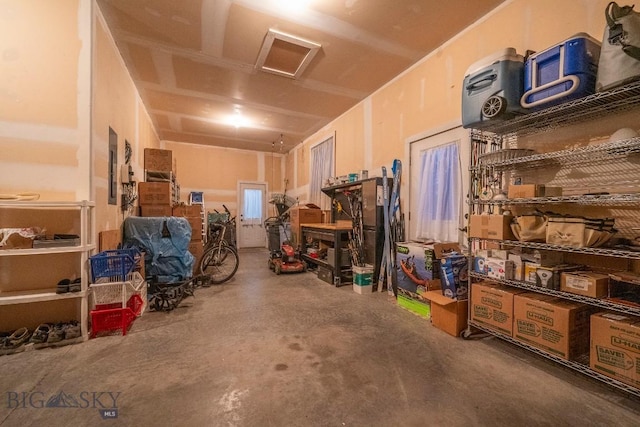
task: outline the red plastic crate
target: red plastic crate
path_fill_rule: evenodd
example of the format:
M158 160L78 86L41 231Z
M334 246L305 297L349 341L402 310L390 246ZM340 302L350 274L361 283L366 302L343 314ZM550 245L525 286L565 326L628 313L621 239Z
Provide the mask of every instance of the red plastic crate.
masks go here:
M127 302L127 307L131 309L131 311L136 315L134 316L139 316L142 314L144 303L142 298L140 294L135 294L131 296Z
M91 317L92 322L91 329L91 339L101 332L112 332L122 330L122 336L126 335L127 331L137 316L129 306L124 308L118 308L102 310L91 310Z

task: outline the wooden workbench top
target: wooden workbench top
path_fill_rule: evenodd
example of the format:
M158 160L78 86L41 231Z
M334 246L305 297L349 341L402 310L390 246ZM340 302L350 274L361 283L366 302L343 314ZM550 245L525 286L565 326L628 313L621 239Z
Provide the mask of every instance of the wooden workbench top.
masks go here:
M300 225L302 227L308 227L316 229L333 230L351 230L353 226L344 224L326 223L305 223Z

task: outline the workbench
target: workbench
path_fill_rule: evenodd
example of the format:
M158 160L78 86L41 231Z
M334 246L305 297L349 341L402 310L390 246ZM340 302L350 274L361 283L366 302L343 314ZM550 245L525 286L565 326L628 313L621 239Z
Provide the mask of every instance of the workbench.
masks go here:
M321 273L329 273L331 277L329 281L333 283L334 286L338 287L344 284L352 284L352 279L351 264L345 265L341 265L341 248L347 248L349 240L349 232L353 231L351 225L323 223L316 224L301 224L301 256L305 262L318 266L318 270L319 278ZM318 246L333 247L334 252L333 266L329 261L313 257L307 253L307 248L315 242L319 243Z

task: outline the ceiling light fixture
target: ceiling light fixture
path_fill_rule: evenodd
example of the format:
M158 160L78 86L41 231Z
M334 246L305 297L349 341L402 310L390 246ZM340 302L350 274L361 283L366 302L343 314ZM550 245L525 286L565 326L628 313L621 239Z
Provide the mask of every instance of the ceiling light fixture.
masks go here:
M227 117L228 118L224 121L228 124L235 127L236 129L242 127L247 127L249 126L251 122L238 111L236 111L236 113Z
M283 134L281 134L280 143L280 152L282 152L283 148Z
M284 33L273 29L269 29L262 46L256 64L256 68L263 71L295 79L299 77L309 65L321 47L320 44L289 34Z

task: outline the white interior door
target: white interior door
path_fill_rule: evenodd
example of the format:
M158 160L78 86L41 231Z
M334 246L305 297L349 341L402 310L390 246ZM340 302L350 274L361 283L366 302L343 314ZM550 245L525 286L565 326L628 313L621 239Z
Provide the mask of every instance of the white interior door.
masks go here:
M238 239L238 244L239 248L247 248L266 247L266 231L264 227L264 222L266 218L266 183L256 183L240 182L238 194Z
M463 198L460 211L461 212L460 223L462 227L464 224L464 215L468 210L465 195L468 194L469 178L469 170L468 172L470 146L469 135L469 130L459 127L429 135L410 143L409 216L409 232L408 236L410 240L417 240L417 220L418 216L416 210L418 205L419 195L419 184L422 171L420 169L422 152L429 149L455 142L459 143L459 149L461 164L462 180L462 192ZM464 239L461 232L459 240L461 244Z

